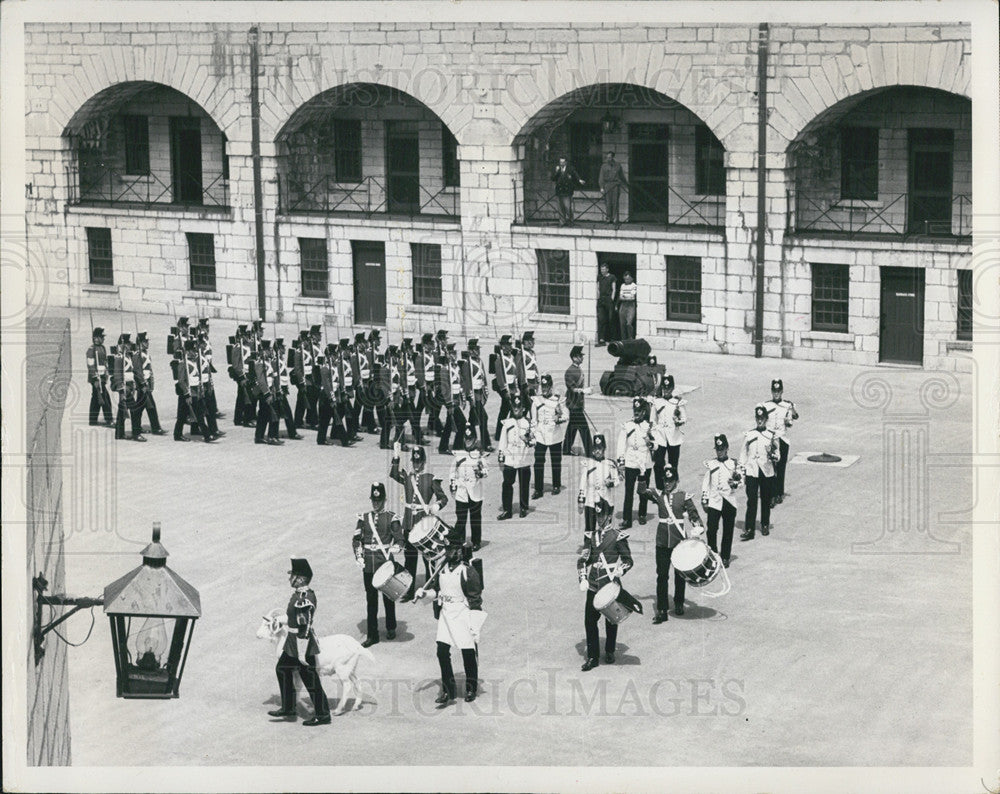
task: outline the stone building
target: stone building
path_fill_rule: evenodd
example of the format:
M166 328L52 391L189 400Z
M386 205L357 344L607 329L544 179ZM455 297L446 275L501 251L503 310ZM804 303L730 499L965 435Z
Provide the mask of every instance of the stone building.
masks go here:
M323 321L334 333L381 324L391 337L439 327L490 340L510 328L536 327L542 337L566 341L596 336L595 297L599 262L634 274L639 287L637 332L664 348L867 363L885 361L965 369L971 344L971 157L970 30L968 25L584 25L436 23L222 25L216 24L32 24L26 28L28 229L46 248L49 302L246 320L258 315L302 325ZM627 176L618 226L605 222L596 181L603 152L614 150ZM559 227L550 171L558 155L567 155L584 182L574 198L575 224Z

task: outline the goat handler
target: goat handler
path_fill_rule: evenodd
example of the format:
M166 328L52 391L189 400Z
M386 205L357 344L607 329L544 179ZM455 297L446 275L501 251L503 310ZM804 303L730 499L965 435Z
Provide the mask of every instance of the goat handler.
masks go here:
M297 670L312 700L315 715L303 723L306 727L331 724L330 708L316 668L316 658L320 651L313 628L313 620L317 604L315 593L308 587L313 575L307 559L291 558L290 585L294 590L287 608L287 623L289 630L283 651L276 665L282 708L268 712L269 716L283 718L292 718L296 716L293 674Z

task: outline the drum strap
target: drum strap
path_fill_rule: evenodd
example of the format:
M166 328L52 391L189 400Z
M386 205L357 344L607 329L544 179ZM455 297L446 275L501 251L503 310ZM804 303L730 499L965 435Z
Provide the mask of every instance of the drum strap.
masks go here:
M602 551L599 555L600 564L607 573L610 579L614 580L621 565L617 562L609 565L606 560L604 553Z
M370 512L368 515L368 522L372 531L373 537L380 551L387 560L391 558L379 534L375 520L376 516L374 513Z
M671 522L678 527L682 535L686 538L687 534L682 523L677 520L673 512L670 504L673 494L669 494L664 500L664 504Z

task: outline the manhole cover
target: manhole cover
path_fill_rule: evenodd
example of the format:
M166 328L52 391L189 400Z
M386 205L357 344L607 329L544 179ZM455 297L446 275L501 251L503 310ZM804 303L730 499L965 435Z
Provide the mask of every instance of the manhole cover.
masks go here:
M808 456L807 460L816 463L836 463L841 462L841 458L837 456L826 453Z

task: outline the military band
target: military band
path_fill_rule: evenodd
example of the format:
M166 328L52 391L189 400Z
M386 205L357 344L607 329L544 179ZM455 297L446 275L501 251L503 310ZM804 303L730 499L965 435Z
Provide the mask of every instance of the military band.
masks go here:
M402 553L403 539L401 522L394 512L386 510L386 490L383 482L372 483L370 491L371 510L359 515L352 541L352 547L356 563L363 573L363 582L366 595L366 638L362 645L367 648L381 641L377 620L379 592L373 582L373 577L382 565L394 561L394 557ZM382 597L385 615L386 635L389 640L395 639L397 626L394 600L384 593Z
M767 536L770 531L770 517L771 501L774 491L775 463L780 457L777 435L767 428L768 416L767 409L760 404L755 407L756 427L744 433L739 460L739 467L744 477L747 500L743 533L739 536L741 541L749 541L755 537L758 503L760 507L761 535Z
M543 374L540 379L541 393L531 397L531 407L530 424L535 440L534 465L534 491L531 499L541 499L544 494L546 452L550 458L552 470L552 493L555 497L561 492L562 480L562 449L564 442L568 417L564 402L557 393L553 393L553 380L550 374Z
M513 486L516 479L519 486L519 514L522 519L527 515L529 507L529 493L531 470L534 454L535 441L530 422L524 415L524 406L520 396L515 395L510 398L510 416L504 419L501 424L498 447L498 463L502 466L501 512L497 520L506 520L511 518L513 513Z
M451 542L466 543L466 521L469 523L471 544L473 551L479 551L482 543L482 526L483 480L489 476L489 467L479 451L479 441L471 427L466 427L464 451L456 454L449 473L449 488L455 499L456 515L454 530L450 536Z
M789 454L788 431L792 426L793 421L800 419L793 402L783 398L783 380L774 378L771 383L772 399L763 403L768 413L767 427L778 438L779 458L775 465L775 475L774 492L771 499L772 507L783 502L785 494L785 473Z
M593 532L597 522L597 506L604 502L614 505L613 490L621 481L619 469L615 462L605 459L606 443L604 434L596 434L593 438L591 455L584 465L580 477L578 492L578 505L584 511L585 521L585 533Z
M707 537L710 548L720 554L724 566L728 568L730 564L731 552L737 509L738 496L742 475L737 462L728 457L729 446L727 437L723 434L718 434L714 437L715 459L705 461L706 472L703 478L701 502L707 513ZM721 547L717 545L717 536L720 519L723 527Z
M649 482L652 469L652 451L653 444L649 418L649 406L645 399L636 397L633 401L633 418L625 423L619 432L617 450L617 463L623 472L624 484L624 496L622 530L632 527L634 494L638 482L639 500L639 524L645 524L647 519L647 506L646 487Z

